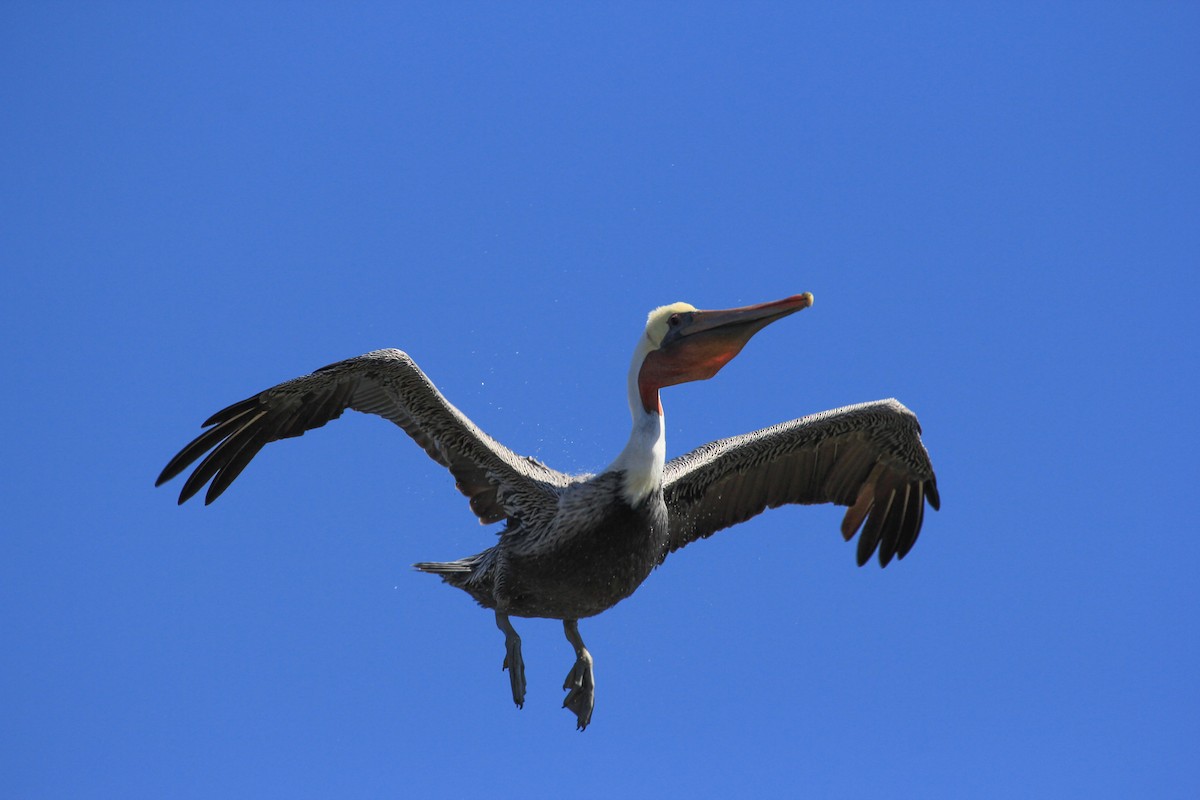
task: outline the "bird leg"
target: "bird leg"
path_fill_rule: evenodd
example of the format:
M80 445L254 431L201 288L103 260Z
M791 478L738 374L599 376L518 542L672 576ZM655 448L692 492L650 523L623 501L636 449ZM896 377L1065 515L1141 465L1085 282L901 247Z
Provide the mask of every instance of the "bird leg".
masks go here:
M505 634L506 653L502 666L502 670L508 670L510 674L510 681L513 699L518 708L523 708L526 686L524 663L521 653L521 639L509 621L508 615L497 611L495 615L497 627Z
M566 678L563 688L569 690L562 706L577 714L577 730L584 731L590 722L594 705L594 688L593 659L584 644L579 633L577 620L564 620L564 633L576 651L577 660Z

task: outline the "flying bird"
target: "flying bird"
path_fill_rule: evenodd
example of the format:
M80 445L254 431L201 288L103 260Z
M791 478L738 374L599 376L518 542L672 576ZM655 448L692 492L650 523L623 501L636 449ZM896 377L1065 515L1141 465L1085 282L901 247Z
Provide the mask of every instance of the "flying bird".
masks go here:
M496 545L456 561L419 563L414 566L466 592L491 611L506 640L504 661L514 702L523 707L526 685L520 638L510 617L560 619L577 658L564 684L564 706L575 715L579 731L589 726L594 706L594 662L580 635L577 621L601 613L632 594L669 553L780 505L831 503L848 507L840 529L847 542L860 530L856 561L862 566L876 551L881 567L911 551L921 529L926 501L936 510L940 503L934 474L915 415L894 399L865 403L807 416L740 436L718 440L666 462L661 388L711 378L763 327L812 305L813 295L806 293L767 303L725 310L701 310L682 302L654 309L636 345L628 375L628 398L633 424L627 445L604 471L594 475L570 475L515 453L486 434L448 401L405 352L389 348L341 361L273 387L215 413L203 425L207 429L172 458L156 480L160 486L205 456L184 483L178 501L182 504L207 485L206 505L222 494L265 444L321 427L350 409L383 417L398 425L435 461L448 469L481 524L504 523Z

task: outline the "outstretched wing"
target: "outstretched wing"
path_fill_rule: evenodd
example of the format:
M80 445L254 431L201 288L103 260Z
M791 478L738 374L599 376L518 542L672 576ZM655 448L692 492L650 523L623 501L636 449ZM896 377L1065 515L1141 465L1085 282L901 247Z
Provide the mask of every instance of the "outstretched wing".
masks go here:
M261 449L272 441L298 436L339 417L347 408L387 418L402 428L438 463L448 468L482 524L496 522L510 516L508 509L541 502L554 504L557 489L569 482L569 477L530 458L518 456L483 432L444 398L406 353L390 348L341 361L269 389L217 412L203 424L209 429L183 448L165 467L155 483L159 486L187 469L196 460L208 453L184 483L178 502L183 503L211 481L204 500L207 505L221 495Z
M914 414L896 400L883 400L824 412L740 436L715 441L665 464L663 491L670 519L670 552L779 505L830 503L849 506L841 527L845 540L851 539L866 520L857 547L857 563L862 566L878 547L880 564L885 567L894 556L902 558L910 551L921 529L926 499L935 510L941 505L932 466L920 438L920 427Z

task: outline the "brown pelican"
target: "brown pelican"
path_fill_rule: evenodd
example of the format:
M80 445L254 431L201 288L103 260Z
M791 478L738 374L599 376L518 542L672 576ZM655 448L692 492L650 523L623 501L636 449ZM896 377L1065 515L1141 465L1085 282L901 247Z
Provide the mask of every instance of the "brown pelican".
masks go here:
M727 310L700 310L680 302L653 310L636 346L627 380L633 424L628 443L608 468L596 475L568 475L508 449L483 432L448 402L404 351L384 349L336 363L261 392L214 414L203 425L208 429L180 451L164 468L155 485L168 481L208 453L184 483L178 502L183 503L207 484L206 505L222 494L265 444L325 425L348 409L379 415L397 424L452 475L481 524L505 522L497 544L475 555L449 562L425 562L414 565L469 593L483 607L492 609L507 646L502 668L509 670L513 701L521 708L526 688L520 638L510 622L510 616L560 619L577 658L566 679L564 707L575 713L580 731L590 723L594 701L593 661L579 634L577 620L599 614L633 593L670 552L781 504L834 503L849 507L840 529L847 541L862 527L856 551L859 566L877 551L881 567L909 553L921 529L925 502L940 507L935 477L915 416L895 399L871 402L816 414L736 437L715 441L666 463L663 413L659 392L666 386L713 377L762 327L813 304L809 292L769 303Z

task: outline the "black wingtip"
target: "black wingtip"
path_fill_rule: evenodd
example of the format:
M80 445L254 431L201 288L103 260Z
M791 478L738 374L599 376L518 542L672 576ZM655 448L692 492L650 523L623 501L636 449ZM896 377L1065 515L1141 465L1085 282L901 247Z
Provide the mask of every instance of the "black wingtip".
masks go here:
M249 459L246 459L242 464L231 466L227 464L218 472L209 485L204 501L206 506L211 504L222 495L245 466Z
M204 478L204 482L199 482L192 480L197 475L193 473L179 493L179 502L175 505L183 505L193 498L200 489L204 488L204 484L209 480Z
M940 498L936 484L936 479L934 478L928 481L925 486L925 493L930 505L935 511L940 509Z

